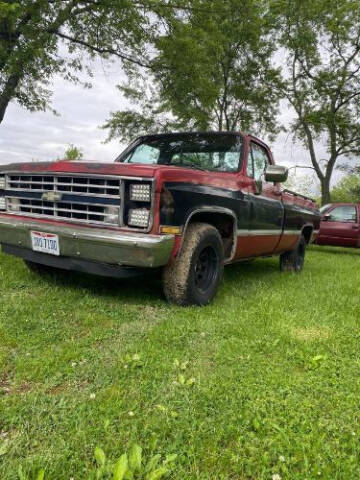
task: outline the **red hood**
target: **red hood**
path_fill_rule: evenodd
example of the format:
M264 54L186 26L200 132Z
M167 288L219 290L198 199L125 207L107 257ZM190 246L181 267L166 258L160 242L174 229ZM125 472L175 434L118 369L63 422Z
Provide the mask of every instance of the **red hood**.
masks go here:
M69 173L103 175L110 175L132 177L157 178L157 188L161 189L162 181L177 182L202 183L230 188L238 188L232 184L236 178L236 174L228 173L224 173L206 172L189 168L161 165L127 164L122 163L86 162L80 162L66 161L65 160L54 162L35 162L4 165L0 166L0 173L12 172L25 173Z
M94 162L77 162L61 160L56 162L39 162L23 163L4 165L0 166L0 172L4 172L45 173L49 172L72 173L94 174L107 175L137 176L146 177L153 177L157 169L162 167L158 165L147 165L133 164Z

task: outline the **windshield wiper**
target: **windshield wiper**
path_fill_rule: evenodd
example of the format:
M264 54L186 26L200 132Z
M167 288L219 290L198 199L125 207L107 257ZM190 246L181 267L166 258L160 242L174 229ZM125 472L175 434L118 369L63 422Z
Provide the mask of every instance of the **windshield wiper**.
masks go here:
M173 163L169 165L182 166L207 172L210 171L210 170L192 163L179 162L177 163Z

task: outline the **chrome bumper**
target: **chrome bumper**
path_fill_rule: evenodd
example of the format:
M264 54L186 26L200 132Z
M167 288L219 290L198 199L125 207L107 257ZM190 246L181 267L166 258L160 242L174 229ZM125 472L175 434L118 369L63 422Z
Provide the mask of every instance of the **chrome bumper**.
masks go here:
M56 234L59 236L60 250L60 256L75 258L107 263L121 266L146 267L154 268L167 264L172 252L174 241L174 235L154 235L134 233L127 233L96 228L58 225L40 221L26 220L13 217L0 215L0 244L19 246L31 250L31 244L30 231L33 230Z

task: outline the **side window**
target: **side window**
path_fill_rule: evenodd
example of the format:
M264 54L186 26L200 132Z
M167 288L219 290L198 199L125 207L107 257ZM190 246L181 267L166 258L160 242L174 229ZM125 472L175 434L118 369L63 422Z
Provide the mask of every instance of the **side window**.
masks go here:
M250 143L250 149L247 168L247 172L248 176L253 178L257 181L262 179L265 170L267 166L270 162L267 154L265 149L259 145L254 143Z
M343 206L341 206L334 208L330 213L330 217L329 215L328 221L339 222L356 222L356 210L355 206L347 205Z

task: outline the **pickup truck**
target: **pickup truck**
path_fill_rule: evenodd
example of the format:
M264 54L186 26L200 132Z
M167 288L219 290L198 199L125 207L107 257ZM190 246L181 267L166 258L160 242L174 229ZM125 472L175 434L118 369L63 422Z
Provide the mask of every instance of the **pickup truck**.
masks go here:
M274 163L273 156L265 143L251 135L231 132L192 132L140 136L112 163L59 161L46 163L21 163L0 167L0 241L3 252L22 258L30 269L40 272L55 269L75 270L89 273L123 278L161 269L164 293L168 301L180 305L206 305L215 295L222 277L223 265L264 256L280 256L280 270L299 272L303 267L306 246L316 238L321 216L312 200L280 187L287 177L287 169Z
M344 203L334 203L323 206L320 210L322 217L316 243L320 245L326 245L350 247L360 247L360 204Z

